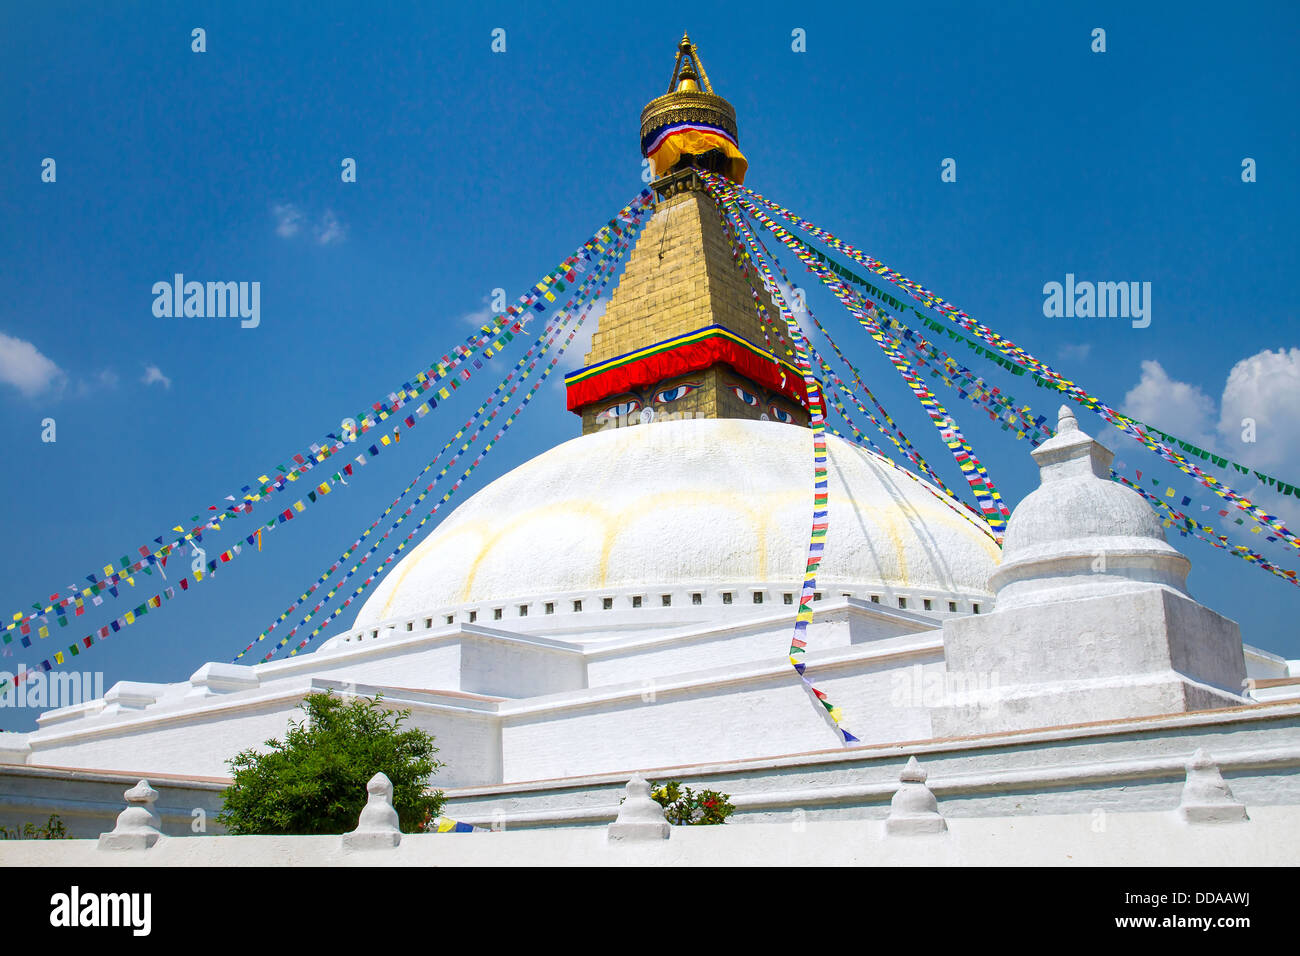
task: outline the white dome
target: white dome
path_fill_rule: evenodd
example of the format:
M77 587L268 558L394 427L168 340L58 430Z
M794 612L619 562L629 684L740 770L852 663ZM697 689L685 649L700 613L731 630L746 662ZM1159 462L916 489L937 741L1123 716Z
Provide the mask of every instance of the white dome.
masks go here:
M356 628L386 620L416 617L452 606L645 586L649 590L746 582L797 590L802 580L811 522L813 471L811 430L785 424L733 419L694 419L602 430L558 445L499 478L465 502L392 570L358 613ZM978 519L962 517L921 484L869 451L829 435L829 527L818 589L873 586L980 599L989 597L988 580L1000 557L997 545L978 527Z
M1156 584L1185 594L1190 561L1168 543L1156 512L1138 493L1109 479L1113 453L1079 428L1071 407L1062 405L1059 411L1057 434L1031 452L1041 471L1041 484L1014 509L1004 537L1002 563L990 580L1002 609L1140 590Z

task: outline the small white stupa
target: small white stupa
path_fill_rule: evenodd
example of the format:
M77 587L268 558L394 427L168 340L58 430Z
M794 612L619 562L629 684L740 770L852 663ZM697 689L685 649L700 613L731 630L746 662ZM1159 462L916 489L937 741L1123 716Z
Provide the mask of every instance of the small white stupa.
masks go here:
M993 615L944 622L945 659L949 670L997 672L999 683L977 706L948 707L935 714L936 734L1003 730L1241 706L1246 675L1240 631L1236 623L1199 604L1188 595L1185 582L1191 563L1168 543L1155 512L1138 494L1109 478L1113 453L1079 429L1072 410L1062 405L1056 435L1032 452L1041 470L1041 485L1014 510L1004 539L1002 564L989 578L998 600Z

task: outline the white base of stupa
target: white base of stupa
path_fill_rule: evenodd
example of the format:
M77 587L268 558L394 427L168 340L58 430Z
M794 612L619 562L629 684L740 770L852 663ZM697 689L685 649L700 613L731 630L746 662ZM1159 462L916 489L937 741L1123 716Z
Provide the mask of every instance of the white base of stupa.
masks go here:
M1238 625L1180 593L1154 585L1142 590L1005 609L984 616L953 619L943 626L948 669L993 674L1000 677L964 700L934 712L935 735L994 732L1048 726L1068 715L1073 722L1103 721L1245 705L1246 668Z

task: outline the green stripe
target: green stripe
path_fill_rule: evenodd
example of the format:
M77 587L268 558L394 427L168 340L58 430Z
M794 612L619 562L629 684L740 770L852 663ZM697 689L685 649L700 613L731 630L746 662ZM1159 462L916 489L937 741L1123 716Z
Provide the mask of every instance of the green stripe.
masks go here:
M663 342L593 366L570 373L564 377L566 385L578 383L601 373L665 351L713 337L723 337L744 347L759 357L776 360L783 366L797 375L801 374L796 367L725 329L707 329Z

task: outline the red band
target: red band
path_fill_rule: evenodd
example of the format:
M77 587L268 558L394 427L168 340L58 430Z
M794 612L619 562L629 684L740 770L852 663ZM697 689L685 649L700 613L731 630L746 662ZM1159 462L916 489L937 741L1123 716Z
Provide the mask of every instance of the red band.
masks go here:
M572 411L594 402L719 364L727 365L741 375L795 402L802 408L808 405L802 376L790 367L776 364L769 353L752 350L720 334L692 341L611 367L567 386L567 408Z

